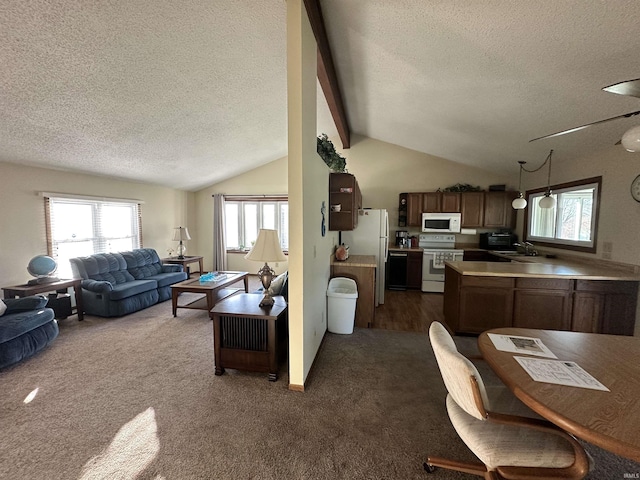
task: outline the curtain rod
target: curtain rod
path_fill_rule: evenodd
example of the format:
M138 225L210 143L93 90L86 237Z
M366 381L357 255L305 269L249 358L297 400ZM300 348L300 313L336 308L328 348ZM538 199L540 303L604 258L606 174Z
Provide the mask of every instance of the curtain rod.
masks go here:
M224 195L223 193L224 198L232 200L243 199L260 199L281 198L288 198L288 194L274 194L252 195ZM212 197L215 195L213 193Z
M81 200L98 201L107 202L130 203L144 204L145 202L141 200L103 197L63 193L46 192L40 191L42 192L37 192L39 196L50 198L61 198Z

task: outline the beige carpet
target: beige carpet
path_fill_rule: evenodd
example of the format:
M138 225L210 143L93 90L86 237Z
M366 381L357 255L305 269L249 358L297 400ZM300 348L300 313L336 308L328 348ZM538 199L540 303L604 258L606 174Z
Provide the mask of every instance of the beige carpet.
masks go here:
M421 468L427 452L458 458L473 458L451 427L444 408L445 391L425 334L359 329L351 336L327 335L305 393L288 391L288 377L285 366L277 383L268 382L266 375L229 370L221 377L214 376L212 324L204 311L179 310L177 319L172 317L170 301L116 320L88 316L82 323L74 316L60 322L60 336L51 346L29 360L0 372L0 478L5 479L302 479L432 479L476 478L443 470L429 477ZM640 465L588 446L598 465L589 479L613 479L640 472ZM474 338L459 338L460 346L473 351ZM26 397L37 389L32 401L24 403Z

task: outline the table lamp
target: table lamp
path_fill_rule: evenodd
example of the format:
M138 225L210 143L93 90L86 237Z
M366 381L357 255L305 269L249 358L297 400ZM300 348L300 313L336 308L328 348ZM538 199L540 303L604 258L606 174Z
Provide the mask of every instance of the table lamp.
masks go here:
M180 259L185 259L184 254L186 251L186 247L183 243L184 240L190 240L191 238L188 231L187 227L183 227L179 226L174 229L174 236L173 241L179 241L179 245L177 249L178 257Z
M275 271L269 267L267 261L275 262L286 261L286 257L282 251L276 230L264 229L260 229L257 240L252 248L244 258L253 261L265 262L264 265L258 272L265 294L258 306L267 307L274 305L274 300L269 290Z

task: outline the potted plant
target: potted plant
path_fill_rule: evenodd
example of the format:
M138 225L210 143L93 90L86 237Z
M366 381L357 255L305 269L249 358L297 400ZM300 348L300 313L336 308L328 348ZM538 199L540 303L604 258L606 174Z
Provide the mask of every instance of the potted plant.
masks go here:
M326 164L333 172L344 173L346 170L346 159L335 150L333 143L329 140L327 135L324 133L317 137L317 152Z

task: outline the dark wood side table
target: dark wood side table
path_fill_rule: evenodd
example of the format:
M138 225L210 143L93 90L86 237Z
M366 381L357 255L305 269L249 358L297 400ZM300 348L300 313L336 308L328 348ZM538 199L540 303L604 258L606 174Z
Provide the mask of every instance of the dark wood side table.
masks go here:
M210 316L213 320L215 364L215 375L222 375L226 368L262 372L268 372L268 381L277 381L279 362L286 358L288 342L287 304L283 296L274 296L275 303L272 307L264 308L259 306L263 294L248 294L244 293L232 296L215 305L210 312Z
M66 280L59 280L54 282L30 285L26 284L1 288L4 292L4 298L8 299L10 298L31 296L40 293L51 292L66 293L69 287L73 287L75 295L76 305L76 311L79 321L84 320L84 314L81 287L81 279L70 279Z
M181 259L177 257L167 257L161 259L161 263L168 264L177 264L182 265L189 278L191 274L189 264L198 262L199 266L199 273L201 276L204 272L203 261L203 256L186 256Z

